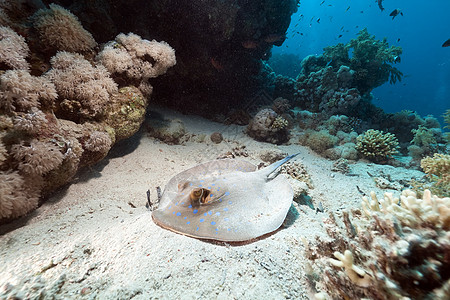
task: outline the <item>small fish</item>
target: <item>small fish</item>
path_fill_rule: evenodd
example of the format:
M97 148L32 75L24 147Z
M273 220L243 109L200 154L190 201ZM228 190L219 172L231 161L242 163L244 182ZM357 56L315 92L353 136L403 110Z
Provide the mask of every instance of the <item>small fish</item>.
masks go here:
M340 38L344 35L341 34L337 37Z
M389 16L392 16L392 20L394 20L395 17L400 14L402 17L403 15L403 14L401 10L400 9L396 9L392 11Z
M348 9L347 7L346 12L350 9L350 6L348 6Z
M265 42L271 44L277 42L284 41L286 39L286 35L284 34L268 34L264 39Z
M240 44L246 49L254 49L258 47L258 43L255 41L251 40L247 40L245 41L244 41Z
M325 0L321 2L320 5L320 7L323 3L324 5Z
M340 29L342 31L344 27L343 25Z
M449 39L445 41L442 45L442 47L450 47L450 39Z
M362 11L361 9L360 13L364 13L363 9Z
M384 12L384 6L383 8L382 1L384 0L377 0L378 6L382 12L383 10Z
M399 39L398 37L397 42L400 42L400 38Z
M315 17L316 16L313 16L310 21L310 24L312 22Z
M393 62L396 63L400 63L401 61L401 60L400 56L395 56Z
M317 21L317 23L321 24L320 23L320 18L318 18Z

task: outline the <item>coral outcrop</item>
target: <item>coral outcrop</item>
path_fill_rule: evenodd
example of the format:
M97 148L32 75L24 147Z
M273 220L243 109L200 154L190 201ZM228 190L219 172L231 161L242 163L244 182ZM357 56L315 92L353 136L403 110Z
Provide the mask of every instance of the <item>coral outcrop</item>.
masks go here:
M414 192L406 190L397 198L386 192L384 199L378 199L373 192L370 199L363 198L363 212L355 209L351 215L344 211L342 219L344 226L340 225L333 215L324 221L327 232L331 239L318 238L317 243L313 246L306 242L306 254L314 263L316 270L321 270L319 275L321 279L315 285L322 292L316 296L328 298L327 294L333 299L342 298L359 299L363 298L374 299L447 299L450 295L450 256L450 198L440 198L425 189L423 199L419 199ZM311 275L315 274L314 270L310 270Z
M289 139L288 121L271 109L261 109L250 122L246 129L247 134L257 140L277 144L281 144L287 142Z
M90 50L96 46L97 44L92 35L83 28L76 16L66 9L56 4L50 4L48 9L46 8L38 10L32 17L33 28L38 32L39 40L42 46L53 50L73 52L81 52Z
M35 209L43 198L57 188L69 182L80 168L94 164L106 156L114 143L131 136L138 131L144 120L149 98L152 91L147 79L157 77L175 64L175 53L168 43L150 42L130 33L121 40L128 48L122 54L132 54L135 75L140 67L147 72L137 79L129 72L122 76L112 75L105 65L93 62L96 43L92 37L81 25L76 17L60 6L52 4L49 8L42 8L31 18L34 28L30 29L24 25L11 27L25 29L30 32L26 39L10 28L0 26L0 52L3 51L0 62L0 223L25 215ZM48 65L48 70L42 75L43 70L36 70L36 63ZM108 61L108 67L114 69L114 62L123 67L122 61ZM35 33L41 38L37 43Z
M398 143L396 136L390 133L383 133L383 131L368 129L365 133L358 136L357 139L356 148L362 155L370 160L378 161L379 162L390 158L397 153Z

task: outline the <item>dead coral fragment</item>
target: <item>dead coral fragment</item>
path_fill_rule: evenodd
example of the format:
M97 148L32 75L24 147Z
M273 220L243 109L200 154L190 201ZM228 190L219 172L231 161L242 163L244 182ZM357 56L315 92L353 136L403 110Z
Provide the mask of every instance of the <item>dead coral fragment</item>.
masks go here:
M76 16L61 6L54 4L50 4L48 9L40 9L32 17L34 27L37 31L41 41L45 47L50 47L62 51L76 52L89 50L96 46L97 44L91 34L83 28Z
M363 196L362 207L364 213L368 216L372 216L374 212L381 212L387 215L393 215L398 219L401 225L416 228L422 227L441 228L445 230L450 230L450 198L446 197L442 198L431 194L430 190L425 190L422 199L418 199L415 193L410 190L403 190L399 198L394 198L392 193L384 193L384 199L378 200L374 192L370 192L371 200Z
M29 49L26 43L24 38L8 27L0 26L0 64L12 69L23 70L29 70L29 64L25 59L29 53Z
M363 155L369 159L375 161L379 161L384 160L391 157L397 153L398 143L397 139L394 134L388 133L383 133L383 131L369 129L363 134L357 137L356 149Z

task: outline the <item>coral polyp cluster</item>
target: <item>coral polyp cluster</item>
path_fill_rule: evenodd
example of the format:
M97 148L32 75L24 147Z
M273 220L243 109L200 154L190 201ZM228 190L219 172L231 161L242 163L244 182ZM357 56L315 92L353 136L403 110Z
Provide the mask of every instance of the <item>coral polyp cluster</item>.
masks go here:
M11 27L0 27L0 179L0 222L24 215L37 207L39 200L70 180L80 168L94 164L106 156L114 143L135 134L143 122L152 88L148 80L163 74L176 63L174 50L165 42L147 41L134 34L119 35L117 40L124 44L120 49L120 56L131 58L127 68L135 68L134 72L116 76L115 71L124 67L121 60L109 60L103 65L100 59L94 60L97 44L91 34L85 30L74 15L60 6L51 3L49 8L41 8L30 19L32 24L15 24L9 19ZM13 28L19 28L28 32L26 38L18 34ZM49 69L43 70L38 65L45 65ZM137 80L134 74L143 73ZM138 72L142 69L148 73Z
M370 129L363 134L357 137L356 149L364 156L371 160L379 161L384 160L392 156L397 153L398 143L397 139L394 134L388 133L383 133L383 131L376 130Z

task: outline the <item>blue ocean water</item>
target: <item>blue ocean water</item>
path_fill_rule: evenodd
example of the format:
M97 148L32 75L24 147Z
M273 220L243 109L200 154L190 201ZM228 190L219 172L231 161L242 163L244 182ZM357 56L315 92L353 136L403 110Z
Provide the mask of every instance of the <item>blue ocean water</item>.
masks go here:
M298 12L292 16L291 24L287 33L287 38L282 46L273 48L273 54L295 54L302 58L312 54L321 54L324 47L341 43L346 43L357 36L358 31L366 27L371 35L375 35L376 39L381 40L386 37L389 44L403 47L400 63L395 65L404 75L402 82L392 85L387 83L373 90L374 104L382 108L387 112L397 112L405 109L415 111L423 116L431 114L438 118L442 124L442 115L450 106L450 47L441 47L444 42L450 38L450 0L421 1L417 0L404 1L398 0L383 0L384 11L380 10L376 0L302 0ZM388 15L396 8L402 10L403 16L399 15L393 19Z

